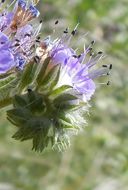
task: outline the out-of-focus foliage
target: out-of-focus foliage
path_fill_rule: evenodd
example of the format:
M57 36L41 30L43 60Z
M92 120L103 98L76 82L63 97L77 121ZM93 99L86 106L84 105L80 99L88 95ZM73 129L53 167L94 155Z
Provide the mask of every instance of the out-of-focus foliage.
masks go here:
M56 32L52 36L56 37L62 33L62 29L70 25L72 29L79 20L80 24L80 29L78 34L74 39L73 46L76 47L82 48L84 43L88 44L90 40L95 39L97 42L94 48L96 51L103 50L107 56L104 62L111 63L113 64L113 69L111 77L111 87L101 86L99 87L91 105L90 114L88 118L88 126L83 133L72 139L72 145L66 152L62 153L48 151L41 154L30 151L30 142L26 143L15 142L11 137L15 130L4 118L2 113L0 113L1 118L0 131L0 190L36 190L34 189L43 190L115 190L120 189L127 190L128 184L128 124L127 119L128 115L128 111L127 107L128 103L128 90L127 86L128 82L128 65L127 61L128 49L128 9L127 11L128 4L127 0L90 0L67 0L62 1L44 0L40 2L39 6L44 23L43 28L43 38L47 35L51 35L54 27L54 23L56 19L59 19L59 24L56 28ZM84 40L83 35L89 31L89 33Z

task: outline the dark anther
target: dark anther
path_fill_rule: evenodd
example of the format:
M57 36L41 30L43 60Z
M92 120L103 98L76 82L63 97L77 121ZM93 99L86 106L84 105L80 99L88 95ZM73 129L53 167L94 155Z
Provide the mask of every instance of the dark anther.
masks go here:
M103 54L103 52L101 51L99 51L98 54Z
M37 39L36 42L39 43L40 43L40 40Z
M56 25L60 22L58 21L59 20L55 21L55 25Z
M108 81L107 83L108 87L110 85L110 81Z
M37 40L40 40L41 37L39 36L38 35Z
M42 20L40 20L40 25L42 22Z
M37 64L38 63L40 59L37 55L36 57L35 55L34 60Z
M68 29L67 27L64 31L65 35L66 34L68 33Z
M29 88L27 89L28 93L32 92L32 90L33 89Z
M16 42L20 42L20 40L19 39L15 39Z
M76 29L72 31L71 34L74 36L76 34L77 30Z
M20 44L18 43L16 43L15 46L16 47L20 46Z
M111 71L112 67L112 64L110 64L109 68Z
M87 49L90 51L92 51L92 48Z
M4 3L5 1L6 0L1 0L1 3Z
M109 76L110 74L108 71L107 75Z
M91 51L90 56L93 56L95 54L92 52Z
M71 57L78 58L78 56L76 55L74 55Z
M109 66L105 65L103 65L101 66L107 68Z
M78 59L82 56L80 55L82 54L78 55Z
M31 35L27 33L23 36L26 37L30 37Z
M95 43L94 39L91 43L93 45Z

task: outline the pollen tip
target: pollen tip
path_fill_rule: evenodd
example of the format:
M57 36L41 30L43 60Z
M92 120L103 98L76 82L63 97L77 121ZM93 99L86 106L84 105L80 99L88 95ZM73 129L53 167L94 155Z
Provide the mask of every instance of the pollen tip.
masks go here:
M95 42L95 40L94 40L91 42L92 46Z
M81 55L80 53L78 56L78 60L81 56Z
M38 63L40 59L39 56L36 55L34 58L34 60L37 64Z
M76 30L74 30L70 33L74 36L76 34Z
M108 81L107 84L108 87L110 85L110 81Z
M103 65L101 66L107 68L109 66L105 65Z
M63 32L63 33L67 34L68 32L68 28L66 28Z
M98 54L103 54L103 52L101 51L99 51Z
M77 55L73 55L72 57L77 58Z
M109 69L111 70L113 66L114 65L110 64Z
M90 55L91 58L94 54L94 52L91 52Z
M57 19L55 22L55 24L56 26L59 22Z
M5 1L6 0L1 0L1 3L4 3Z
M32 92L32 90L33 89L29 88L27 89L28 93Z
M35 39L40 40L41 37L39 36Z

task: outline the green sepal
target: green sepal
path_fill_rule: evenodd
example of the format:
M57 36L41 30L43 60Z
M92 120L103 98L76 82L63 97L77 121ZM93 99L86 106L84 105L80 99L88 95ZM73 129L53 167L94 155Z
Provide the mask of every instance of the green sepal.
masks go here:
M7 113L7 117L11 119L10 120L17 124L17 126L22 125L20 126L24 125L29 118L32 117L32 116L29 110L25 108L14 108L16 109L8 110Z
M0 88L2 88L9 84L10 83L16 78L16 74L12 73L13 74L9 73L11 74L5 74L7 75L3 74L5 75L0 75Z
M32 83L34 82L36 75L35 76L38 65L38 63L35 63L33 59L32 61L27 64L24 70L25 71L23 71L19 74L21 74L21 77L18 89L19 89L19 92L21 92L26 88Z
M59 105L67 103L66 102L70 104L70 102L78 99L77 97L71 94L65 93L63 94L62 94L56 97L53 101L54 105L56 106Z
M12 73L14 74L4 75L0 80L0 108L3 108L9 105L11 105L12 101L12 98L15 92L16 92L15 88L16 90L16 86L19 79L17 78L16 74Z
M27 97L28 101L27 107L31 110L32 113L39 112L43 113L45 107L43 97L41 94L37 93L34 91L30 91L32 90L28 91Z
M52 79L52 81L50 85L50 89L49 87L51 93L51 91L52 91L57 84L59 80L60 74L61 66L58 65L57 68L56 76Z
M50 70L43 79L41 83L41 86L49 85L49 83L51 83L53 79L53 77L54 79L57 73L57 68L58 66L57 65L55 66L51 69Z
M20 97L22 96L16 95L15 94L13 101L13 103L14 107L18 107L17 108L21 107L21 108L26 106L27 105L27 101L26 101L24 96Z
M73 88L69 85L63 85L59 87L54 89L54 90L49 92L49 96L54 97L55 97L64 93L70 89L71 89Z
M37 88L40 86L43 80L47 70L47 68L49 64L51 58L49 57L47 58L46 58L42 64L42 66L36 80L37 82L38 87ZM41 64L41 63L40 62L40 64Z

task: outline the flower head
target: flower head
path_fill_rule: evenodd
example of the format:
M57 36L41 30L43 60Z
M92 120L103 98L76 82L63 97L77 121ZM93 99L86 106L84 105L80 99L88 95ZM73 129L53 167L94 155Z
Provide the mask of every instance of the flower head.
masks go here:
M97 69L95 69L95 67L99 61L103 58L103 56L102 52L98 52L95 56L92 51L92 47L94 43L94 41L93 40L89 46L90 47L84 48L83 52L82 53L78 55L75 50L74 50L70 47L69 46L69 41L76 31L76 27L68 38L66 33L66 37L61 38L52 42L48 40L48 38L41 43L46 45L46 47L42 45L42 54L38 54L38 55L43 57L45 55L50 56L51 60L50 62L52 66L55 65L60 65L61 67L60 77L59 79L58 86L65 85L71 85L79 98L86 102L90 100L96 89L96 85L94 81L94 79L105 75L108 75L111 68L111 65L106 65L101 67Z
M0 47L2 51L1 62L0 73L5 73L11 69L16 67L20 69L23 69L24 65L30 61L34 56L35 55L34 51L34 47L36 42L36 39L40 29L40 23L38 28L34 28L29 22L33 19L39 16L39 12L32 3L29 3L23 0L17 0L15 4L13 3L16 1L14 1L9 5L7 7L11 7L14 4L14 9L13 7L13 11L9 12L11 11L3 5L7 2L3 1L1 2L1 6L3 6L3 10L1 10L0 19ZM3 50L7 50L3 52L5 53L2 54Z

